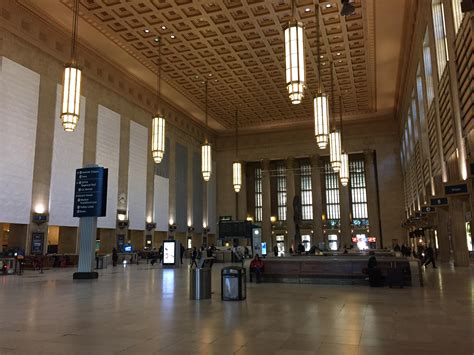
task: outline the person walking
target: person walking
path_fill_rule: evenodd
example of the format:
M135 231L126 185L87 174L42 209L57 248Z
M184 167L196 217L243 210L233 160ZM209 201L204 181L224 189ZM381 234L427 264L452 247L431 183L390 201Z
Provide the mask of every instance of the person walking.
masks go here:
M273 252L275 257L279 256L278 255L278 248L276 244L273 248Z
M117 264L118 258L118 254L116 249L114 246L112 253L112 258L113 266L114 268Z
M196 246L195 248L194 246L191 255L191 259L190 266L192 269L193 265L196 267L197 267L197 260L198 254Z
M185 249L186 250L182 243L180 243L180 260L182 265L183 263L183 257L185 253Z
M431 245L430 245L425 249L424 254L425 252L425 259L423 265L426 267L431 263L433 267L433 268L437 268L435 262L435 258L434 251Z

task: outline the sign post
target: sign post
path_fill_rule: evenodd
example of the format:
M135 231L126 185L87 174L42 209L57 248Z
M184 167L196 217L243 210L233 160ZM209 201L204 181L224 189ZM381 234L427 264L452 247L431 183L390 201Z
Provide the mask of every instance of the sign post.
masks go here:
M95 254L95 248L97 229L97 217L102 217L106 215L107 188L108 174L108 169L95 165L86 165L84 168L76 170L75 192L74 203L74 212L73 217L80 217L79 228L79 240L80 246L78 266L78 271L73 274L73 279L98 279L98 273L93 271L93 266Z

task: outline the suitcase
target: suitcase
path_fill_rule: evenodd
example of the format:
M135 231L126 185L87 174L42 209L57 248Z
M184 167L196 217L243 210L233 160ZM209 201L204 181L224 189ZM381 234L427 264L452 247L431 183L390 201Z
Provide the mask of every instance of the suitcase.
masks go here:
M398 268L390 268L388 272L387 279L387 283L390 288L395 287L403 288L404 286L404 275L402 269Z

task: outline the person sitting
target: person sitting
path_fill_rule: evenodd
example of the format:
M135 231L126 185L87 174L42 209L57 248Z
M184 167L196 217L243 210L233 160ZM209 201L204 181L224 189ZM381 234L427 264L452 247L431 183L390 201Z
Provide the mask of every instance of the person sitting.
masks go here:
M250 282L252 282L252 273L253 271L256 275L256 283L260 283L261 279L261 275L263 271L264 267L264 265L263 260L261 260L258 254L256 254L250 265Z

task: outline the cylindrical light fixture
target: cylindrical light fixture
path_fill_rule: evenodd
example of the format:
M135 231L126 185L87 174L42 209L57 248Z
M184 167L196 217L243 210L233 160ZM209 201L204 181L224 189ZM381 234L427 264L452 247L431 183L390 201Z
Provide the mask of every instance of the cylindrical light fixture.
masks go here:
M330 133L329 141L330 149L330 161L332 168L335 173L339 172L341 167L341 147L340 132L336 130L334 130L334 131Z
M202 164L201 168L204 181L209 181L211 176L212 170L212 150L210 144L206 138L202 146L202 155L201 160ZM208 107L208 82L206 79L205 84L205 114L206 134L207 136L208 120L208 111L207 113Z
M166 123L165 119L162 114L158 114L153 117L152 126L152 155L155 163L157 164L161 162L164 156L165 148L165 127Z
M302 101L305 81L305 68L304 45L304 25L302 22L295 20L294 0L292 0L292 17L288 23L284 28L285 58L286 68L286 85L292 104L298 104Z
M80 111L81 71L75 64L69 64L65 66L64 74L62 104L62 108L60 117L63 128L65 131L70 132L74 131L78 123Z
M341 165L339 173L339 175L342 186L347 186L347 185L349 181L349 158L347 153L342 153L341 156Z
M152 155L155 163L158 164L162 161L165 151L165 135L166 121L164 115L160 113L153 116L152 125ZM159 110L161 91L161 38L158 37L158 63L157 86L156 97L158 109Z
M73 12L73 23L71 43L71 62L65 66L63 82L62 104L60 117L63 128L65 131L70 132L74 131L77 125L79 119L80 109L81 85L81 70L77 64L76 52L77 44L78 18L79 0L75 0Z
M211 146L206 140L204 144L202 146L202 172L203 178L205 181L209 181L211 176L212 170Z
M329 138L329 104L327 95L322 93L318 93L316 97L314 97L314 112L315 136L317 144L320 149L325 149L327 146Z
M233 184L234 190L237 194L240 190L242 185L242 174L241 163L239 162L234 162L233 165Z

